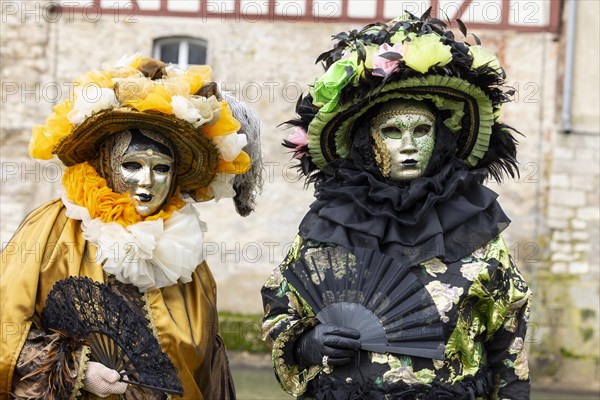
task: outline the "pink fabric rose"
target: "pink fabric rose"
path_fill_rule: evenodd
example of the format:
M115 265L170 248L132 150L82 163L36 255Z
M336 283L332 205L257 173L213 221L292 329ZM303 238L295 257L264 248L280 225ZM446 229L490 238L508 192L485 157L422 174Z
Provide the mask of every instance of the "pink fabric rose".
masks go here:
M290 134L287 139L287 141L297 146L293 150L298 151L304 146L308 145L308 137L306 131L300 127L295 127L294 133ZM302 152L295 155L293 158L300 159L309 153L306 152Z
M401 43L397 43L391 46L385 43L380 46L377 56L374 57L372 63L374 72L372 74L375 76L383 77L387 76L391 74L399 69L399 63L402 56L403 45ZM396 53L394 54L389 54L385 57L381 56L386 53ZM382 70L383 74L379 71L375 71L376 69ZM397 54L397 57L394 55Z

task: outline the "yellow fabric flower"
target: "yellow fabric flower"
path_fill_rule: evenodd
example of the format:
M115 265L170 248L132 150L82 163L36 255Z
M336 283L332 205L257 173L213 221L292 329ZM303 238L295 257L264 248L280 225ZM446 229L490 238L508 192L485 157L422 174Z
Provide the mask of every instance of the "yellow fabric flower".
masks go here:
M48 131L54 136L58 138L61 138L70 134L74 128L73 124L69 122L67 115L71 111L73 107L73 103L69 100L65 100L65 101L53 107L53 112L46 121L45 125Z
M63 138L71 134L75 126L68 120L67 115L74 105L69 99L65 101L53 107L53 112L47 119L44 126L37 125L33 127L31 140L29 146L29 153L32 157L40 159L48 159L52 158L52 152L55 145Z
M137 55L130 63L129 66L136 69L136 70L139 69L141 63L143 58L141 55Z
M32 128L32 137L29 144L29 155L34 158L47 160L52 158L53 153L52 152L54 145L53 141L45 133L43 125L37 125Z
M217 169L217 173L238 174L242 174L246 172L250 169L251 164L251 160L249 155L245 152L241 151L239 155L233 161L229 162L225 161L222 159L219 160L219 165Z
M146 97L142 99L133 99L125 101L124 105L129 106L141 112L148 110L155 110L167 114L172 114L171 97L164 87L161 85L157 85L152 87Z
M68 198L76 204L87 209L92 219L99 218L105 223L116 222L123 226L131 225L146 220L155 220L159 218L167 219L174 212L182 208L186 204L179 195L178 191L174 194L166 205L156 214L143 218L137 213L132 201L127 195L115 193L107 184L106 180L98 175L95 169L86 162L67 168L62 178L62 182Z
M229 105L226 101L221 101L221 107L220 118L212 125L207 124L203 126L203 131L206 136L210 138L221 135L226 135L237 132L241 126L240 122L234 118L231 109Z
M171 77L167 79L162 79L155 82L159 85L163 86L170 97L177 96L187 96L190 92L190 88L191 86L189 80L184 77Z
M118 82L114 87L116 96L119 102L122 103L129 101L141 100L145 98L155 85L153 82L142 76L143 77L131 77L124 81Z
M113 78L112 74L108 71L104 70L100 71L96 70L92 70L84 75L84 76L76 80L75 86L82 86L93 85L97 86L101 88L112 88L113 86L112 78Z
M411 41L404 41L404 49L403 60L407 66L414 70L422 73L426 73L430 67L437 66L443 66L449 63L452 59L451 51L449 46L443 44L439 35L435 33L431 33L417 37L409 34Z
M211 76L212 70L210 66L206 65L200 66L192 66L186 71L184 75L188 80L190 84L190 90L189 94L194 94L206 83L211 81Z

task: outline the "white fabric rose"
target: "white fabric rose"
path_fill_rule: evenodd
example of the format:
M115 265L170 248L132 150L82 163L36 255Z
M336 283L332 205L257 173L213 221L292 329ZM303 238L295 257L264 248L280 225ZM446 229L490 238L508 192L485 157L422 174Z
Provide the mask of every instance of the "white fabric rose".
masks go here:
M191 101L182 96L177 95L172 97L171 101L171 105L173 109L173 114L180 119L184 120L190 124L195 125L202 118L199 111Z
M188 122L197 128L207 123L212 123L218 119L221 106L214 96L208 98L197 96L199 97L192 97L188 99L180 95L172 96L171 105L173 108L173 114L179 118Z
M221 105L214 95L208 98L199 96L190 98L190 100L198 110L202 116L202 120L198 122L198 126L202 125L206 123L211 124L215 123L220 117Z
M223 198L233 198L236 194L233 188L232 183L236 175L232 174L218 173L213 181L209 186L215 201L216 202Z
M82 123L86 119L92 115L102 110L113 108L118 106L118 102L115 94L112 88L103 88L93 85L86 85L83 87L79 87L75 88L75 100L73 108L67 115L68 120L72 123L78 125Z
M228 162L235 160L239 155L242 150L247 144L247 138L245 134L240 134L234 133L229 135L217 136L211 139L216 145L220 153L222 159Z

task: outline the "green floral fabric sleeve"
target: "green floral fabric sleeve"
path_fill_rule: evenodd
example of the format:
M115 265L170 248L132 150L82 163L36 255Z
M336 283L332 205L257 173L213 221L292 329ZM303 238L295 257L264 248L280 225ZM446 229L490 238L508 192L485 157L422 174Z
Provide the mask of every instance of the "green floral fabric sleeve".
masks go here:
M280 267L275 270L261 290L265 314L262 327L263 339L272 344L272 359L277 379L284 390L291 395L298 396L305 392L307 383L320 372L321 366L312 366L308 368L302 368L295 363L294 352L295 342L304 331L315 326L318 322L308 305L295 292L282 275L281 270L285 268L298 257L299 250L303 239L297 237L288 255Z
M503 318L499 327L493 332L485 343L485 347L489 364L495 374L498 385L498 399L525 400L530 398L530 381L527 356L524 347L531 301L531 293L521 274L513 263L506 246L502 240L502 246L498 254L494 254L500 262L500 266L490 278L489 290L496 302L507 306L501 308Z

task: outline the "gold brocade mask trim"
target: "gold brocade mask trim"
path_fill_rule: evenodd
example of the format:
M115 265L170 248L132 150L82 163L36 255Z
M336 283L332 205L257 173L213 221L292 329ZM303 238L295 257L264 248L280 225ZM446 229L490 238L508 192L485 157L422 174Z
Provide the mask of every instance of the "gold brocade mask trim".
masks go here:
M383 176L387 178L390 176L391 170L391 157L389 151L383 142L382 138L378 131L371 126L370 132L373 139L373 152L375 160Z

